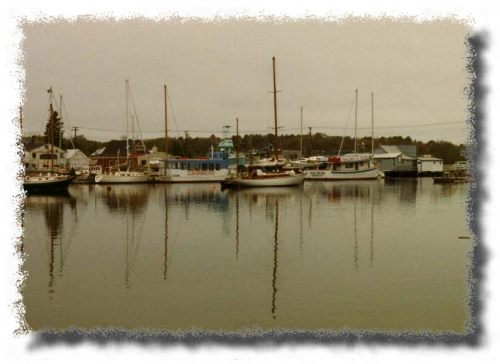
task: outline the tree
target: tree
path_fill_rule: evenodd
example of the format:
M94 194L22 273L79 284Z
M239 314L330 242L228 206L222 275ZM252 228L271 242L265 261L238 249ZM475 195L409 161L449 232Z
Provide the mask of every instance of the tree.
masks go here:
M60 140L62 140L63 134L63 129L62 131L63 124L60 119L58 112L54 110L49 118L45 130L45 134L44 132L46 143L49 144L58 145ZM53 125L53 135L51 130L51 125ZM51 135L55 138L51 141Z

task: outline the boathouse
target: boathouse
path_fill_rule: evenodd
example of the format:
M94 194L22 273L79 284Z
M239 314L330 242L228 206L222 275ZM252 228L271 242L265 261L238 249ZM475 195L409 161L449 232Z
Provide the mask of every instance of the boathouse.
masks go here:
M26 151L23 159L23 163L27 171L32 171L49 172L53 170L56 172L63 172L65 169L66 162L64 150L50 144L45 144Z
M418 172L417 167L417 152L416 145L401 145L397 146L387 145L380 145L375 149L373 158L377 163L379 169L388 177L416 177Z
M417 161L418 173L419 176L437 176L443 174L444 168L443 160L439 158L436 158L430 155L425 155L418 157Z

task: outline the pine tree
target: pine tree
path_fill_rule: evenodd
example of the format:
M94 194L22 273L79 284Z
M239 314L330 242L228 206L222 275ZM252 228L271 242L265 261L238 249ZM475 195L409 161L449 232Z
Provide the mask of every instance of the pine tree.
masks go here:
M45 135L46 144L50 144L51 142L51 124L53 124L53 135L54 139L51 143L57 146L59 142L59 138L61 137L61 141L63 136L63 132L62 128L63 124L60 120L60 118L58 112L54 110L46 125L44 136Z

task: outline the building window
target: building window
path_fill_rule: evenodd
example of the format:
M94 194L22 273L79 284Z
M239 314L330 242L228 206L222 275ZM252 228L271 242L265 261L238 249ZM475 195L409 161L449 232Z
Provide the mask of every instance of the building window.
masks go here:
M36 153L32 153L32 158L35 159L36 159Z

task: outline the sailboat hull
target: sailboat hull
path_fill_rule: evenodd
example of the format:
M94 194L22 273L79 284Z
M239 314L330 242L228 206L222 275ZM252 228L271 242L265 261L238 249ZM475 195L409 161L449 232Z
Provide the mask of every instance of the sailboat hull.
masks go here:
M62 193L67 192L68 187L74 177L70 176L57 176L49 177L43 176L41 177L25 177L23 184L24 189L28 193Z
M145 183L149 182L149 176L142 174L128 174L108 175L102 174L95 177L95 182L99 184L114 184L137 183Z
M306 180L356 180L377 179L379 175L379 171L378 168L373 168L369 169L356 171L342 171L320 170L304 170Z

